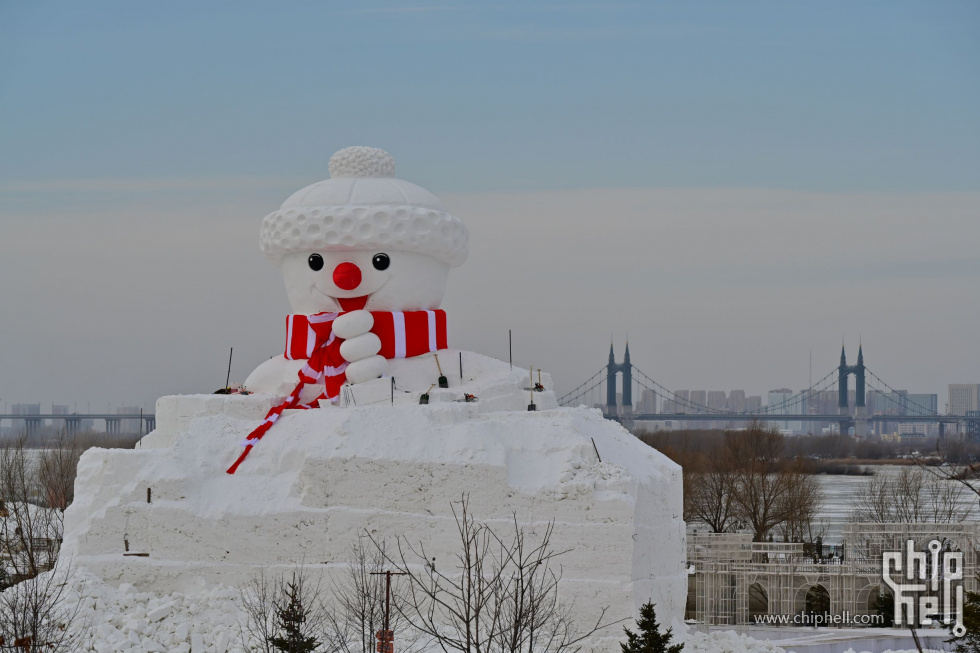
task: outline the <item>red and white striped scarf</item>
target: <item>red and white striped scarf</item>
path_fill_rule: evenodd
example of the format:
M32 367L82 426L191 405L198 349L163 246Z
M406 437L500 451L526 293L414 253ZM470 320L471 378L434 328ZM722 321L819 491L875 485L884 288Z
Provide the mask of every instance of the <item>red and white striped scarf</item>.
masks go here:
M333 320L344 313L324 313L311 315L291 315L287 317L287 334L285 358L292 360L307 359L307 364L298 372L298 381L290 395L270 410L261 424L251 432L242 444L244 451L226 473L233 474L258 442L286 410L318 408L322 399L335 403L339 400L340 390L346 379L345 371L348 363L340 353L340 345L343 341L332 333ZM443 310L372 312L374 325L371 331L379 337L382 346L379 354L387 359L412 357L447 348L446 316ZM304 403L299 396L308 385L316 384L323 380L325 391L311 401Z

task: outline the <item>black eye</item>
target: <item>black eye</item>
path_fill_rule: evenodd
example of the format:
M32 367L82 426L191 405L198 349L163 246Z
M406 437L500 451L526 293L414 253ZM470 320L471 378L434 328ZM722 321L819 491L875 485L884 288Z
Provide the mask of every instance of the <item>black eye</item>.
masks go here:
M379 253L374 256L372 262L375 269L379 270L384 270L388 268L390 264L390 259L388 255L383 253Z
M317 271L321 270L324 265L324 260L320 254L314 253L309 256L308 261L309 266L312 270Z

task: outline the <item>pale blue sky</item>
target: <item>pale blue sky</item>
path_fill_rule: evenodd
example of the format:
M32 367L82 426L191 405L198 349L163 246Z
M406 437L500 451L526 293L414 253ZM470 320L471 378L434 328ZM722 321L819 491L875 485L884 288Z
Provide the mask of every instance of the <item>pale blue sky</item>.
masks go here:
M507 328L514 328L518 361L554 371L558 390L570 390L604 363L612 331L619 351L628 330L634 363L669 388L744 389L750 394L807 386L810 350L817 378L836 365L842 334L852 353L863 336L869 366L894 387L944 396L947 382L980 382L980 253L980 2L451 3L428 6L387 2L0 2L0 401L147 406L162 394L212 390L223 382L228 346L235 345L234 380L281 349L283 316L288 310L278 272L257 253L258 223L294 190L326 177L329 155L348 145L380 146L394 154L399 176L439 193L471 229L472 257L452 276L447 297L451 344L505 358Z
M298 177L322 169L329 153L352 142L380 143L404 161L399 173L437 191L532 190L587 187L756 187L838 191L978 190L980 178L980 4L973 2L448 3L431 6L389 2L1 2L0 12L0 180L105 178Z

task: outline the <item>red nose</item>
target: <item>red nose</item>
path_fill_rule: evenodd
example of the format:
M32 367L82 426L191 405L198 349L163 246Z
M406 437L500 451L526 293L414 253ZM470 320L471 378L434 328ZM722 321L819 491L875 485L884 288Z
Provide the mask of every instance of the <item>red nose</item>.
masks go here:
M361 282L362 277L361 272L356 264L349 262L343 262L336 267L333 273L333 282L340 288L344 290L352 290L358 287Z

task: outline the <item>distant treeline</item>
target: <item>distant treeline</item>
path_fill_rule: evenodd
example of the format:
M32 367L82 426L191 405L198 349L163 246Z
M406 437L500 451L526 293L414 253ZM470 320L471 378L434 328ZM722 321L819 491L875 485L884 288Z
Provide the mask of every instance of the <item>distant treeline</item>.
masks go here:
M937 438L927 438L894 442L846 435L801 435L785 437L783 455L789 458L799 457L808 460L807 470L811 473L869 475L864 465L912 463L913 458L929 461L937 455ZM719 450L725 439L725 430L702 430L648 431L638 430L634 433L646 443L676 460L690 454L706 455ZM966 464L980 461L980 443L946 438L943 448L942 461L954 464Z

